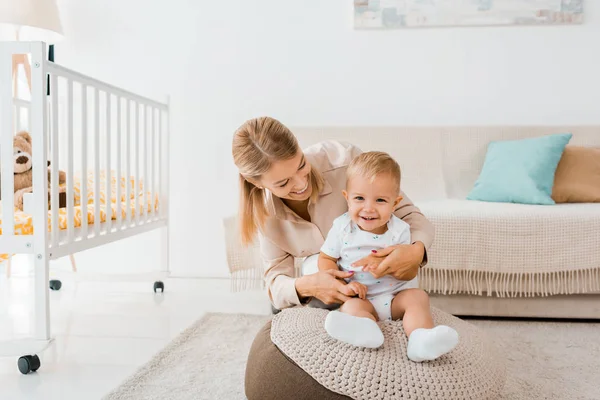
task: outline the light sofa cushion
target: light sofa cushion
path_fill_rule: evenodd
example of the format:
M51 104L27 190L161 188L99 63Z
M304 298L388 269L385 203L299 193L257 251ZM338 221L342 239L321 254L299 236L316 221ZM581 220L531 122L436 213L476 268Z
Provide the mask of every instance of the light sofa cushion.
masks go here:
M468 200L530 204L551 205L555 203L551 196L555 173L565 147L572 137L571 132L518 140L502 141L494 141L489 143L483 168L472 190L467 196Z
M600 202L600 148L593 148L577 146L567 146L558 165L556 172L552 195L553 200L557 203L575 203Z
M502 391L506 377L506 366L502 352L485 332L474 326L434 307L431 308L434 323L452 326L459 334L459 343L456 348L434 361L418 363L409 360L406 354L407 340L401 321L384 321L379 323L385 338L384 345L378 349L359 348L338 341L328 336L324 328L324 321L328 311L314 308L296 307L283 310L273 318L270 335L273 343L292 363L298 366L318 383L330 391L356 399L445 399L475 399L480 400L497 398ZM273 379L273 375L263 375L262 384L267 392L283 392L279 387L285 387L292 398L304 388L294 385L292 380ZM270 360L260 354L254 354L259 360L253 361L252 365L270 364ZM266 398L275 398L267 394Z
M600 126L573 125L569 126L529 126L497 126L443 127L441 137L442 170L446 193L448 198L464 200L473 187L480 173L484 163L488 144L493 141L526 139L564 132L571 132L573 136L568 145L592 147L600 147ZM430 200L418 198L414 199L410 191L405 192L415 201ZM371 137L372 142L378 143L383 138L377 137ZM432 153L423 159L427 162L435 155ZM398 159L401 163L403 159Z

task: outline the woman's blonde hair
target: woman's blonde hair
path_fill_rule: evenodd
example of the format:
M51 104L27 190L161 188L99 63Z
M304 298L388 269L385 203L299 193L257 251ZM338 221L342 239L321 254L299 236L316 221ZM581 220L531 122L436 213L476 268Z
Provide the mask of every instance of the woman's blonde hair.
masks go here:
M242 126L237 129L233 137L232 152L234 162L239 171L240 199L239 209L240 231L242 242L245 246L251 243L257 230L262 227L268 214L265 204L265 191L254 184L259 181L262 175L269 170L274 162L291 159L297 155L300 149L297 139L287 127L277 120L269 117L261 117L246 121ZM322 179L319 173L311 167L312 200L316 199L322 187Z

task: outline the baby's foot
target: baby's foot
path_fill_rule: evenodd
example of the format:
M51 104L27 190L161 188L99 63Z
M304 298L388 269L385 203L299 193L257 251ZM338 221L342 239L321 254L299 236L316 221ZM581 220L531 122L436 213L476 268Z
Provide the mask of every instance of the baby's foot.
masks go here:
M367 318L354 316L338 311L330 311L325 320L325 329L330 336L338 340L358 347L377 348L381 346L385 340L381 330L378 325L374 320Z
M420 362L428 360L433 360L450 351L458 344L458 333L452 328L444 325L440 325L430 329L426 329L422 328L416 329L412 332L409 338L407 352L408 358L416 362Z

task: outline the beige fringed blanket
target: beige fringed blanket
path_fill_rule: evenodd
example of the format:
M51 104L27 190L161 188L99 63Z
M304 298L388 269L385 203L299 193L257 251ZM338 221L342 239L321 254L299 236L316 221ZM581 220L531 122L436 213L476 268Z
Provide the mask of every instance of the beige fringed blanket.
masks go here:
M445 294L459 293L496 295L502 297L585 293L600 291L600 204L565 204L544 206L452 200L419 204L422 212L435 224L436 236L429 253L429 265L421 270L421 286L428 291Z
M434 242L428 254L429 262L420 272L420 286L431 293L452 294L458 293L479 295L514 296L538 296L600 292L600 204L564 204L548 206L480 202L461 200L442 200L418 204L421 210L432 222L436 229ZM234 291L262 287L263 270L257 245L244 249L238 240L235 217L225 221L228 260Z
M264 287L263 275L264 269L260 257L260 252L257 241L248 247L244 247L241 242L239 235L238 222L237 216L232 216L224 219L224 229L226 244L226 251L227 261L231 276L231 291L238 291L255 289Z

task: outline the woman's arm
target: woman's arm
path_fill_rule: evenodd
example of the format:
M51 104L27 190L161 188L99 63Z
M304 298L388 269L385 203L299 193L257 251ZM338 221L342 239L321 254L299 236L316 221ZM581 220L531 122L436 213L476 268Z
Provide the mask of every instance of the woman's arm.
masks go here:
M294 257L274 244L266 237L259 233L260 254L265 270L264 277L269 297L274 307L278 309L282 309L301 304L301 301L295 288L295 274Z
M411 237L411 243L422 242L424 249L424 257L421 262L423 266L427 262L426 253L431 246L433 242L435 234L435 229L433 225L402 191L400 194L403 198L394 211L394 215L406 222L410 225Z

